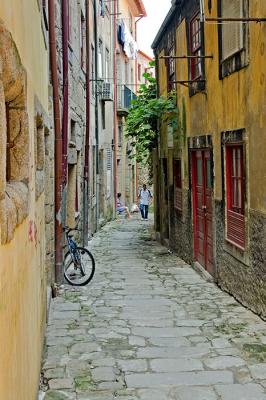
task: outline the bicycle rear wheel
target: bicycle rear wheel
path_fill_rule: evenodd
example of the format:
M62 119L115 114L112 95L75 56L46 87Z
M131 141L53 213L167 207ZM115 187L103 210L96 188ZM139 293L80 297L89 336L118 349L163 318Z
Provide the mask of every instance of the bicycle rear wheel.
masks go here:
M77 252L76 255L77 262L74 262L70 251L67 252L64 259L64 275L66 280L70 285L79 286L83 286L90 282L94 275L95 271L95 261L93 255L86 249L82 247L77 247L75 251Z

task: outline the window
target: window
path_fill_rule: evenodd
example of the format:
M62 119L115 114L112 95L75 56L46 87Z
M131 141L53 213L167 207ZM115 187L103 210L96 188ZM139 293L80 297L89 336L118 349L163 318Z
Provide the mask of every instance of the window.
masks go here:
M105 79L110 79L109 67L110 65L110 54L109 49L106 48L105 55Z
M118 146L120 147L122 146L123 138L123 129L122 125L118 125Z
M226 148L226 186L227 208L227 240L231 242L239 247L244 248L245 244L245 230L244 207L244 192L245 188L244 181L244 168L243 149L243 145L228 145Z
M129 76L128 69L128 62L126 59L125 64L125 84L128 84L129 83L129 79L128 74Z
M102 125L102 129L106 129L106 118L105 101L102 101L101 104L101 113Z
M167 43L167 55L171 57L166 61L167 63L167 74L168 92L169 92L175 89L175 82L174 84L175 78L176 61L174 57L175 55L175 45L174 34L175 33L171 32L168 34Z
M134 82L134 71L132 67L131 70L131 82L129 83L133 84Z
M99 78L103 78L103 44L101 40L99 40L98 57L98 76Z
M86 22L83 13L81 13L80 28L80 59L81 67L84 71L85 70L86 64Z
M70 129L71 127L70 132L70 142L72 142L72 144L76 144L76 121L75 121L71 119L71 123L70 124L71 126Z
M106 151L106 165L107 169L106 180L106 194L107 198L110 198L111 194L112 178L112 152L110 148L107 148Z
M141 64L138 64L138 81L141 81Z
M173 170L174 184L174 206L177 210L182 211L182 184L181 165L181 159L176 159L173 164L174 172Z
M193 56L201 56L202 54L202 34L201 27L200 16L198 13L190 22L190 55ZM190 78L191 80L195 80L201 77L202 75L202 59L200 58L192 58L190 61Z
M219 74L219 78L221 79L247 66L249 61L248 52L248 33L249 25L240 21L233 21L229 23L225 22L218 25L219 45L219 59L220 63ZM218 17L227 18L233 18L238 19L248 17L248 10L249 4L248 0L218 0Z
M233 22L231 23L226 23L222 24L222 60L227 59L236 53L243 49L243 24L239 22ZM243 18L243 0L222 0L222 4L221 11L222 17L227 18L225 17L232 18Z

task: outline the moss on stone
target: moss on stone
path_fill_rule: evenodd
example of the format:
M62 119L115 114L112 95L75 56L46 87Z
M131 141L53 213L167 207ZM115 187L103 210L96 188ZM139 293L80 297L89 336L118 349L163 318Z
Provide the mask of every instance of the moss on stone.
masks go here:
M85 391L92 390L96 388L96 386L92 379L92 378L89 374L84 372L85 373L81 375L74 378L75 386L75 388L79 391Z
M243 345L243 350L248 357L248 358L261 362L265 362L266 360L266 344L254 343L247 343Z
M236 335L244 331L247 326L247 324L246 323L230 324L229 324L225 322L215 327L215 330L223 334L229 335L232 334Z
M78 292L65 292L64 295L64 297L66 301L75 302L79 302L80 293Z
M45 400L65 400L68 398L62 393L57 392L59 391L48 391L45 396Z
M75 321L67 325L67 329L70 330L71 330L75 329L79 327L79 325L77 321Z

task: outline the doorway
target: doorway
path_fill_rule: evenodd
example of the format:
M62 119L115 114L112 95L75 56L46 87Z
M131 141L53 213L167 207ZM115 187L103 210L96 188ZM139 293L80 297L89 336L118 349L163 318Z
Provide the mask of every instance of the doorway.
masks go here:
M212 192L213 181L212 168L212 162L211 151L208 149L199 149L191 152L192 164L192 181L194 228L194 258L212 275L214 275L213 243L213 215Z

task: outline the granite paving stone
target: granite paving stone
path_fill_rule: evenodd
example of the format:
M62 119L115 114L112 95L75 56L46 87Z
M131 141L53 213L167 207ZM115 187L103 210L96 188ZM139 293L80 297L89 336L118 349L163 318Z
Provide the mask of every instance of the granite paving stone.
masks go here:
M65 284L59 289L59 296L51 300L42 369L43 378L46 384L41 386L39 400L67 399L72 400L266 400L266 323L212 283L205 280L190 266L155 240L151 221L143 223L137 215L129 221L120 218L105 225L87 245L96 259L96 273L91 283L83 287L70 287Z

